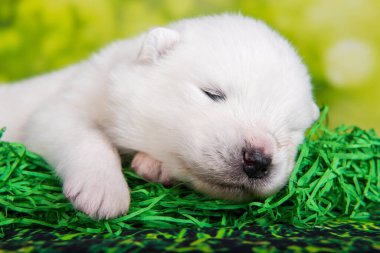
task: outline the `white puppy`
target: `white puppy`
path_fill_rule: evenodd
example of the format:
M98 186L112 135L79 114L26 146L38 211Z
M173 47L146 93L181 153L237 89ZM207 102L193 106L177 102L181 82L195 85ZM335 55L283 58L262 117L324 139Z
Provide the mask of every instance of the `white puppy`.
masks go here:
M127 212L130 202L129 189L121 170L120 153L136 153L131 166L137 173L148 179L158 182L182 181L199 191L216 198L246 200L256 196L267 196L277 191L285 185L293 168L297 147L302 142L305 131L319 115L319 111L313 100L309 76L305 67L290 44L262 22L238 15L218 15L181 21L164 28L156 28L131 40L120 41L112 44L86 61L54 73L31 79L9 86L0 86L0 124L8 127L4 140L23 142L32 150L40 154L52 165L63 182L64 192L76 208L95 218L112 218Z

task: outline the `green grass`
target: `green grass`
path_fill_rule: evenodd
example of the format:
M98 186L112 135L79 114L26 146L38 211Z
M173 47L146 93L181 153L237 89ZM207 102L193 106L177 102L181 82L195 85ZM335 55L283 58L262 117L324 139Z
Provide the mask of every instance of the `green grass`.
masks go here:
M321 117L310 129L303 144L299 148L299 153L295 167L288 185L278 193L266 199L240 204L210 199L181 185L168 189L159 184L146 182L127 169L125 173L132 190L132 203L128 214L112 220L104 221L94 221L82 213L75 210L62 194L61 184L41 157L25 149L23 144L0 142L0 228L0 237L5 229L39 225L54 228L67 228L87 234L106 232L118 235L123 229L132 228L214 227L225 227L242 228L254 224L267 225L277 223L283 223L303 227L321 225L338 219L361 220L371 219L371 215L379 211L380 194L380 140L373 130L366 131L356 127L341 126L333 130L326 127L327 108L322 110Z

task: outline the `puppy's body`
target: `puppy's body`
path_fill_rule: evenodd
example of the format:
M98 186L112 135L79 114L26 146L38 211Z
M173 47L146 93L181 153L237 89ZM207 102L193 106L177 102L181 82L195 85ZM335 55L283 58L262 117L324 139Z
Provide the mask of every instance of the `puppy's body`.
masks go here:
M254 196L266 196L280 189L286 182L292 169L297 145L302 141L304 132L319 114L312 97L310 82L306 70L289 44L261 22L235 15L221 15L187 20L172 24L169 28L157 28L134 39L114 43L86 61L60 71L7 87L0 87L0 124L8 127L4 140L24 142L28 147L44 156L63 180L65 194L77 208L94 217L105 218L115 217L127 211L129 206L129 190L121 171L119 153L138 152L131 164L137 173L151 180L166 183L172 180L183 181L196 189L212 196L230 199L248 199Z

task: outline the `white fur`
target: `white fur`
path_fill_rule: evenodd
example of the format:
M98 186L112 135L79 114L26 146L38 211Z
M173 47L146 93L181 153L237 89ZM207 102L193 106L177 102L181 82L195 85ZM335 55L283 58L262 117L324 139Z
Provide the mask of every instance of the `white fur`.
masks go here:
M132 164L137 173L151 180L166 183L171 180L184 182L198 190L215 197L238 200L270 195L285 185L293 168L297 147L303 139L304 132L318 116L319 112L313 100L309 77L306 69L289 43L261 22L238 15L218 15L181 21L164 28L156 28L131 40L121 41L112 44L88 60L63 70L9 86L0 86L0 124L8 127L4 140L23 142L32 150L44 156L63 181L65 194L71 200L75 207L96 218L111 218L127 212L130 203L128 186L122 175L119 153L138 152ZM242 150L246 145L261 149L272 157L272 167L270 177L262 179L249 179L241 170ZM200 89L222 91L225 95L225 100L216 102L207 97Z

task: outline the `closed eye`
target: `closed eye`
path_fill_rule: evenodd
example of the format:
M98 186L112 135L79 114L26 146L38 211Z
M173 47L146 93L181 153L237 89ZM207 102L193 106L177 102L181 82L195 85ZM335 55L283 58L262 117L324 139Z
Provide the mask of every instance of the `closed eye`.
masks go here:
M210 90L202 89L203 93L205 94L211 99L216 102L224 101L226 98L225 94L220 91L214 90Z

